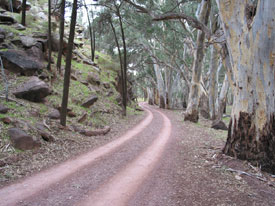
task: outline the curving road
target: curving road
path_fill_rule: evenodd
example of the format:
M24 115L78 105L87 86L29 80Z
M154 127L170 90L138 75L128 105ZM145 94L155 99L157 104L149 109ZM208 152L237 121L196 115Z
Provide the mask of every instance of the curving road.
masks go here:
M92 206L109 206L132 205L134 199L136 194L140 193L140 189L145 181L149 179L151 173L159 162L169 141L171 133L171 123L167 116L160 111L149 107L145 104L141 104L147 114L146 118L141 122L122 136L111 142L105 145L85 154L44 171L6 187L0 189L0 206L26 205L31 206L65 205ZM139 201L139 205L146 205L147 203L140 203L142 200Z

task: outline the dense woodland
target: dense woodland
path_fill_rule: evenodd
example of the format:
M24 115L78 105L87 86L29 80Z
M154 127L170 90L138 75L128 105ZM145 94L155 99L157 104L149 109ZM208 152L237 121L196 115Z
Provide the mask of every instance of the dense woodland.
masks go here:
M47 69L54 73L50 81L60 80L60 74L64 71L62 101L60 113L60 123L65 126L67 113L71 74L71 61L73 57L74 43L77 33L77 25L84 27L84 38L88 43L90 49L89 54L89 61L95 62L97 57L96 51L110 55L117 64L120 86L122 115L127 115L127 107L134 101L144 98L152 105L156 105L164 109L178 109L183 111L183 120L197 123L200 117L212 120L212 128L228 129L228 137L223 150L225 154L249 161L270 173L275 173L275 68L274 64L275 56L275 23L274 19L275 1L271 0L131 0L75 0L71 1L59 0L50 0L46 2L49 8L42 8L48 11L48 37L47 60L51 59L52 53L52 33L58 32L58 56L55 62L48 61ZM27 27L34 22L28 17L28 2L22 0L21 24ZM231 119L228 127L223 121L224 112L227 107L231 108ZM64 36L64 26L70 22L69 34ZM62 57L65 62L64 68L60 65ZM18 1L14 0L12 3L15 8ZM67 48L64 54L64 44Z

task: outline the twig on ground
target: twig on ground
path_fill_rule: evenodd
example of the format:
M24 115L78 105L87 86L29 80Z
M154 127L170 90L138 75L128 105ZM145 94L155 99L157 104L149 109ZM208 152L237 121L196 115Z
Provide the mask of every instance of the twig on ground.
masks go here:
M43 125L50 131L51 131L50 126L49 128L49 124L48 126L45 119L43 119Z

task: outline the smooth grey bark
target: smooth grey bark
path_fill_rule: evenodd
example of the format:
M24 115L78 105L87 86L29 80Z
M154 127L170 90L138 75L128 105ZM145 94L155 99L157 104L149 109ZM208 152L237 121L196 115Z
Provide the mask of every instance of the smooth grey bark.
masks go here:
M274 67L275 57L275 23L274 19L275 1L273 0L244 1L234 0L229 1L217 0L217 2L225 34L234 80L234 103L232 109L231 121L229 127L228 138L225 146L223 152L229 155L248 160L266 170L275 174L275 71Z
M158 64L154 58L152 58L154 65L153 65L157 80L158 92L159 101L158 99L159 107L161 108L165 108L165 101L166 97L165 92L165 86L163 78L161 71L161 70Z
M208 95L209 99L209 109L210 119L213 120L214 120L216 116L215 109L215 103L217 92L217 86L216 77L218 65L219 56L217 51L215 47L213 46L211 46L211 57L209 70L210 74L209 83Z
M199 112L198 110L200 94L200 84L202 68L202 64L204 57L204 47L205 33L201 31L198 31L196 45L197 43L197 47L194 56L194 60L192 70L192 76L191 89L189 94L188 103L187 109L184 115L184 120L192 121L193 122L197 122L199 118ZM199 21L205 23L203 24L207 25L209 17L211 5L211 2L206 0L202 0L201 5L199 17Z

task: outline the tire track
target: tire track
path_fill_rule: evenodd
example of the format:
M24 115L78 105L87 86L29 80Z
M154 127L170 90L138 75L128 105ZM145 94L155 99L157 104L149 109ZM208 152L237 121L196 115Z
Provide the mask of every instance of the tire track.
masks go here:
M120 206L127 205L127 203L133 194L137 191L139 187L153 169L156 164L159 160L168 141L171 133L171 123L169 119L161 112L157 111L162 116L164 123L163 127L159 133L158 137L154 141L149 147L132 162L130 163L123 169L106 183L98 190L90 193L88 197L80 202L79 206L107 206L111 205Z
M36 174L19 182L6 187L0 189L0 206L11 206L19 204L23 200L32 196L48 188L52 185L65 179L82 169L86 166L94 162L103 156L108 154L112 152L117 148L127 142L139 133L143 131L151 122L153 119L153 113L146 109L148 114L146 118L140 123L132 129L129 130L126 134L115 140L111 142L92 151L82 155L73 160L69 160L59 165L46 170Z

